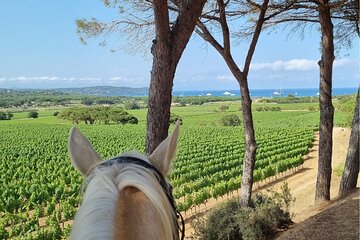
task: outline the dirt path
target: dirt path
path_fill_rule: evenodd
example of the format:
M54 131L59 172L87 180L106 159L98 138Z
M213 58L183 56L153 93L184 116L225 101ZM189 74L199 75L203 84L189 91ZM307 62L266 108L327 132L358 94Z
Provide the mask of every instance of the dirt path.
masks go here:
M328 204L323 204L319 206L315 206L314 202L315 194L315 189L317 174L318 144L318 132L313 147L306 158L302 169L295 173L289 172L282 178L259 187L256 191L265 191L268 189L279 190L285 180L288 183L292 196L296 198L295 204L291 207L291 211L294 215L293 221L298 224L326 208ZM334 171L340 165L344 163L345 161L350 133L351 129L339 128L334 128L333 135L333 153L332 160L333 158L332 167L333 169L331 185L331 197L332 199L336 197L338 192L341 177L336 175ZM186 225L186 235L189 237L193 230L191 229L190 222L195 219L204 215L204 213L221 202L231 197L237 197L237 192L233 192L231 195L227 196L223 199L219 200L210 199L206 206L200 206L197 210L197 215L193 212L189 214L185 215ZM358 187L360 184L360 178L358 181Z
M298 173L286 178L284 181L288 182L289 187L291 191L292 196L296 198L295 204L291 207L291 211L295 214L294 218L294 222L300 222L306 219L320 211L326 207L326 203L316 207L314 201L315 195L315 190L317 174L318 150L318 133L312 149L304 163L304 168ZM333 133L333 143L332 168L333 170L331 184L331 199L337 198L341 176L337 176L334 170L345 162L349 140L350 133L351 129L339 128L334 128ZM275 190L278 190L282 184L282 182L273 184L271 187ZM358 186L360 185L360 181L358 181Z

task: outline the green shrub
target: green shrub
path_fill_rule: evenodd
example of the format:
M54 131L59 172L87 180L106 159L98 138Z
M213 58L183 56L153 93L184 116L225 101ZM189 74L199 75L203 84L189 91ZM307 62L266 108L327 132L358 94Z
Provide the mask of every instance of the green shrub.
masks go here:
M338 165L334 168L333 172L334 170L335 175L341 177L344 169L344 165L346 164L342 163Z
M229 115L224 115L221 119L221 124L224 126L239 126L241 124L241 120L240 119L237 115L233 114Z
M110 121L120 124L138 124L138 119L134 116L125 111L123 108L117 107L98 106L96 107L82 107L70 108L63 111L58 114L58 118L68 120L78 124L79 122L83 121L87 124L95 124L96 122L101 123L101 122L107 125L110 124Z
M237 215L240 210L240 208L236 200L232 200L222 204L217 208L211 211L208 215L206 220L201 219L192 223L192 226L194 230L194 234L191 236L195 239L207 240L236 239L241 239L241 235L239 231L239 227L236 221Z
M191 105L202 105L204 102L201 100L193 100L195 101L191 101L190 104Z
M254 110L259 112L266 111L281 111L281 107L277 106L275 107L266 106L262 107L258 107Z
M6 113L2 112L0 112L0 120L7 120L7 118Z
M316 108L313 106L309 106L308 110L309 108L309 111L316 111Z
M224 112L224 111L229 109L229 105L223 104L218 108L222 111L220 112Z
M30 111L28 114L28 118L38 118L38 112L34 111Z
M138 124L138 119L132 115L123 115L119 117L117 123L126 124Z
M0 120L11 120L11 119L13 116L14 115L10 112L4 112L0 111Z
M175 114L171 113L170 120L170 124L174 124L178 121L180 121L180 125L182 125L183 121L181 117Z
M90 106L94 104L94 100L92 99L83 99L81 102L83 105Z
M352 127L352 123L354 115L354 113L356 102L356 96L352 96L343 99L342 98L337 109L335 109L335 113L337 111L341 112L341 115L343 115L343 119L340 123L336 124L339 125L343 127Z
M134 101L129 101L125 103L124 108L127 110L131 110L140 109L140 104L139 106L138 102Z
M272 111L281 111L281 107L277 106L278 107L272 107Z
M296 199L292 198L287 184L283 185L281 194L274 192L269 196L258 194L253 197L251 207L245 208L240 208L237 199L226 202L210 212L206 218L201 220L196 221L191 225L194 229L194 234L191 236L196 239L207 240L223 240L242 239L246 240L271 239L279 229L286 228L292 222L289 210L289 206Z
M0 239L7 239L9 238L9 234L5 228L5 226L1 224L0 227Z
M271 107L267 106L265 106L264 109L264 111L271 111L273 109Z

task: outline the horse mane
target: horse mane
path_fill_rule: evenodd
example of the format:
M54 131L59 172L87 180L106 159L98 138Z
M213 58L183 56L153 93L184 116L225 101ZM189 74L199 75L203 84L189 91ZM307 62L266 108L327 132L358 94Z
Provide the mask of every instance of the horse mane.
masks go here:
M117 203L121 191L126 187L135 187L145 194L153 204L161 217L161 227L164 231L163 239L172 239L176 238L178 230L174 224L177 220L174 212L164 192L157 179L151 170L145 168L134 164L114 164L107 167L98 166L94 168L90 175L86 179L84 183L86 190L84 193L82 203L75 217L73 227L71 232L70 239L115 239L116 223L115 225ZM132 156L150 162L145 156L135 152L127 152L121 156Z

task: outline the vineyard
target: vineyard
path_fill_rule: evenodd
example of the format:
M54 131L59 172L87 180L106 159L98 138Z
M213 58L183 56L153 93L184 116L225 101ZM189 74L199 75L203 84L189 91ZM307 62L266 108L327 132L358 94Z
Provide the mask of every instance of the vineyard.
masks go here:
M64 239L69 235L71 221L81 201L82 177L72 168L67 151L67 137L72 124L64 120L60 120L50 114L38 119L28 119L16 118L16 112L13 120L0 122L0 239ZM175 108L173 112L183 117L177 156L173 166L173 170L169 178L174 187L174 195L178 203L179 210L186 211L197 205L205 203L208 198L217 198L240 187L244 149L244 136L242 127L222 127L219 123L222 113L211 106ZM301 111L289 111L285 112L253 112L258 146L254 176L256 182L302 164L304 155L308 153L314 139L314 131L318 127L319 112ZM138 150L143 151L145 143L145 110L128 111L140 120L138 125L79 125L80 130L87 136L94 147L105 160L128 150ZM234 104L228 111L239 115L238 106Z

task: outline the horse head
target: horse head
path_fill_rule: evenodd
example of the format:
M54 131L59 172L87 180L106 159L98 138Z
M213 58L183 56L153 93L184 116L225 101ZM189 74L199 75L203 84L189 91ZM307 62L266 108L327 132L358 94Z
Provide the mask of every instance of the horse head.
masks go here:
M85 190L82 202L73 223L70 239L120 239L124 240L131 239L179 239L178 228L177 212L171 192L172 188L165 178L171 167L171 162L175 156L180 123L177 123L172 134L165 139L150 156L146 156L136 152L128 152L109 160L103 161L87 139L77 128L73 127L70 132L68 145L71 161L74 166L85 178Z

